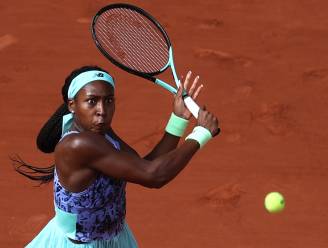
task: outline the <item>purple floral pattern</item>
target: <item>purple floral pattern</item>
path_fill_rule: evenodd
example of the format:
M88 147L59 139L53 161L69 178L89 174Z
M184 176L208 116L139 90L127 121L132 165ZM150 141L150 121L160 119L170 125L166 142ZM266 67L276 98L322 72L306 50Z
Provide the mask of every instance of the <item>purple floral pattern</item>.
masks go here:
M122 230L126 213L126 200L125 193L126 181L115 179L99 173L96 179L85 191L77 193L73 193L66 190L60 183L55 170L54 183L54 198L56 206L63 211L70 213L77 214L76 233L75 239L84 242L89 242L95 240L108 240L115 236ZM119 149L119 143L106 135L106 139L114 145L116 149Z

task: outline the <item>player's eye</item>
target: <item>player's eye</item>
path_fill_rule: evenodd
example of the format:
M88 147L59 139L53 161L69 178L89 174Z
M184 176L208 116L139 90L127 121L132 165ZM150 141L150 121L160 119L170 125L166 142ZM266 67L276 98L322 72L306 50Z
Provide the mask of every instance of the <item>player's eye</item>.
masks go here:
M96 104L96 100L93 98L89 99L87 99L88 104L92 105Z
M113 97L109 97L105 99L106 104L107 103L110 103L114 102L114 98Z

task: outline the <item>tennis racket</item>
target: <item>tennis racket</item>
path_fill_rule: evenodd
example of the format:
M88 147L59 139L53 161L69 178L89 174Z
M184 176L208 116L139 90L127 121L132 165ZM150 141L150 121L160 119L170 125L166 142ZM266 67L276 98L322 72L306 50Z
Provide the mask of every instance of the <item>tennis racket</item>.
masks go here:
M119 3L109 5L99 10L93 19L91 29L94 42L103 55L109 59L115 65L128 72L139 76L149 80L169 91L175 95L180 84L174 65L172 45L167 34L164 29L157 20L141 8L128 4ZM183 98L186 106L195 118L198 118L199 107L188 94L184 91ZM176 88L165 82L155 77L165 71L165 70L170 67L175 82Z

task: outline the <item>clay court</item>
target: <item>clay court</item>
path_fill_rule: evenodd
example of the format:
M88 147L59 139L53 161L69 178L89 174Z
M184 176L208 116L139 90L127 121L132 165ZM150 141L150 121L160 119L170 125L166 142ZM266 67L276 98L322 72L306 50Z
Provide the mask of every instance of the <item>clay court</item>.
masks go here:
M327 190L328 186L328 110L328 3L323 0L307 1L303 0L275 1L245 0L155 1L129 1L149 11L164 25L173 43L176 67L180 75L190 70L199 75L205 86L199 101L220 118L222 133L206 145L176 179L162 189L147 189L130 183L127 188L127 220L141 248L199 248L328 248ZM30 241L54 215L53 205L52 184L39 187L13 170L8 156L16 153L31 164L43 166L53 164L53 156L42 153L37 149L35 139L42 125L62 102L60 91L66 76L74 69L87 64L96 64L108 69L117 81L117 102L113 128L142 155L151 149L161 137L172 108L172 95L147 81L118 69L102 56L93 43L90 32L90 23L93 15L110 1L73 0L69 1L32 0L28 1L11 0L0 2L1 25L0 38L1 71L0 76L1 97L0 186L1 197L0 232L0 247L21 248ZM264 196L271 191L280 191L286 197L286 210L279 214L268 214L263 207ZM172 76L168 73L163 78L170 81Z

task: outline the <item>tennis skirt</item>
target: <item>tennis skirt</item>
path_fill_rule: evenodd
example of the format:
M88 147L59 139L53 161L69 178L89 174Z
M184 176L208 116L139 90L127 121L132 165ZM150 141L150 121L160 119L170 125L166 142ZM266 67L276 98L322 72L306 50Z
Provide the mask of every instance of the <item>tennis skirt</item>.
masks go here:
M54 218L42 229L42 230L25 248L136 248L138 247L135 239L130 229L126 223L124 223L124 227L122 231L118 235L113 238L109 240L103 240L95 241L83 244L78 244L72 243L58 227Z

